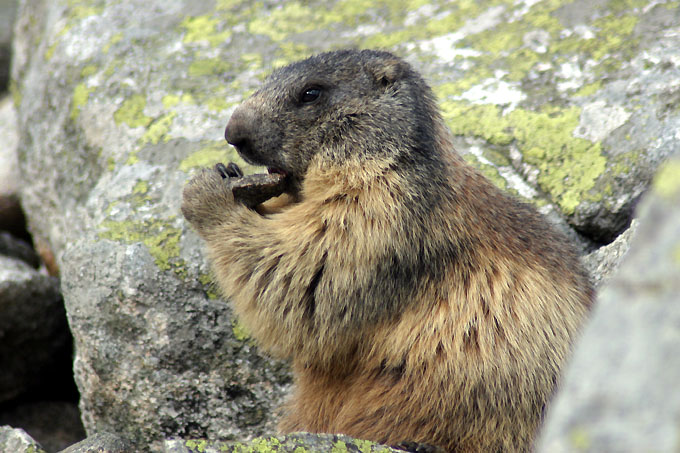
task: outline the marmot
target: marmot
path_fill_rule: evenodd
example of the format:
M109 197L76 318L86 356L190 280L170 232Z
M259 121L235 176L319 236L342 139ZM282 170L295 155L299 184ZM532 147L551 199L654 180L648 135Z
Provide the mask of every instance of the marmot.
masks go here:
M341 433L382 443L421 442L457 452L528 452L573 340L594 299L592 288L572 245L531 207L504 194L456 154L430 88L409 64L386 51L348 50L320 54L275 71L254 94L233 112L224 135L245 160L286 176L288 202L255 210L235 201L228 184L216 170L202 170L184 188L182 213L206 242L216 279L241 321L264 349L280 357L292 357L296 388L279 426L282 432L300 431Z

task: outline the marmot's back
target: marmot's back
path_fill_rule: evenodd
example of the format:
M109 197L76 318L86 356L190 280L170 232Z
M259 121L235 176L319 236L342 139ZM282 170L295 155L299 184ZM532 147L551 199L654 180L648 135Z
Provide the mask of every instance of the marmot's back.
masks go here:
M256 93L235 111L224 134L246 160L286 175L291 203L256 212L236 204L210 205L221 197L203 196L204 209L222 213L218 225L196 227L207 241L220 287L233 302L237 313L265 349L293 358L297 387L281 425L281 429L344 433L381 442L420 441L455 451L528 451L573 339L590 305L593 291L573 249L535 210L504 195L456 154L429 87L406 62L386 52L344 51L318 55L275 72ZM199 205L192 194L184 204Z

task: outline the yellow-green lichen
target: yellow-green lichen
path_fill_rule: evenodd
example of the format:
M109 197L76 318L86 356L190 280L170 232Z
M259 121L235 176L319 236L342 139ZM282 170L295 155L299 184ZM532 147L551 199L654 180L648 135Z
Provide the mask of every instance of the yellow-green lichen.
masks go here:
M678 195L680 194L680 160L673 160L662 166L659 170L653 181L653 187L655 192L665 199L670 200L679 199Z
M76 120L79 114L82 107L87 103L89 96L94 90L93 88L87 87L85 83L79 83L74 89L72 99L72 103L70 115L70 120Z
M288 34L297 33L314 30L320 22L320 8L312 8L295 1L294 1L285 3L281 6L274 9L267 15L260 15L256 17L249 23L248 28L249 32L253 34L261 34L269 37L274 41L282 41Z
M108 42L108 43L103 46L102 51L104 54L108 53L111 47L122 40L123 38L123 34L124 33L120 32L116 34L112 36L112 37Z
M214 142L193 153L180 162L179 169L182 171L187 172L193 168L210 167L220 162L227 162L235 160L240 160L233 148L228 148L228 145L224 142ZM253 168L253 167L246 164L242 166L242 169Z
M167 134L169 131L177 112L170 112L154 120L149 126L141 139L141 144L149 143L154 144L158 144L161 140L166 141L168 140Z
M15 79L11 79L9 83L9 91L12 97L14 107L18 109L21 103L22 99L22 95L18 84Z
M463 77L455 81L442 83L435 86L433 88L438 97L443 100L447 99L450 97L461 95L475 85L479 84L483 80L492 77L492 72L487 66L481 66L467 72Z
M294 61L303 59L309 56L312 52L309 47L303 44L288 41L279 43L279 48L277 53L278 57L271 65L275 68L282 67Z
M482 162L475 155L471 154L465 154L464 159L470 164L476 168L488 179L495 185L501 189L506 190L507 188L507 182L500 174L497 168L492 165Z
M138 181L133 188L132 194L145 194L147 193L149 189L149 185L148 181Z
M174 269L177 273L181 271L183 264L179 257L179 242L181 234L181 229L170 226L171 219L164 220L140 221L106 221L101 224L103 231L99 233L99 238L128 243L144 243L159 269L164 270Z
M602 86L602 82L603 81L599 80L593 83L585 85L573 94L573 96L578 97L584 97L589 96L599 91Z
M125 163L127 165L133 165L139 162L138 154L138 150L134 150L136 151L132 151L129 155L128 158Z
M217 0L217 3L216 8L218 11L223 10L230 10L233 8L242 4L242 0Z
M203 105L212 111L219 112L226 110L234 105L236 103L226 101L223 97L216 95L206 100Z
M114 75L120 68L125 67L129 63L120 58L113 58L105 69L103 75L108 78Z
M266 453L280 450L281 442L275 437L266 438L258 437L260 438L255 438L250 442L250 446L253 449L248 452L259 453Z
M408 25L404 24L408 12L416 10L426 4L433 5L429 2L413 2L401 0L395 1L383 1L378 3L381 10L387 9L389 21L400 25L399 29L385 33L376 33L365 38L361 44L364 47L389 48L399 44L432 38L450 33L461 27L467 20L475 18L488 9L503 2L499 0L488 1L483 3L471 0L465 0L449 3L446 7L448 14L434 14L435 17L425 17L413 24Z
M500 107L493 105L473 105L456 101L444 101L442 105L443 115L454 134L480 137L495 145L507 145L514 142L522 154L524 161L539 169L538 184L560 207L565 214L572 214L580 202L588 197L598 178L605 171L606 159L602 154L600 144L573 137L572 132L579 126L580 109L573 107L564 109L549 107L539 112L517 109L503 116Z
M170 109L176 106L181 103L186 104L194 104L195 100L191 94L182 94L181 96L176 94L168 94L162 98L162 104L166 109Z
M590 436L587 430L581 427L577 427L572 430L569 434L569 441L571 445L575 451L584 451L589 449L591 444Z
M46 453L46 451L36 445L30 445L25 448L25 453Z
M201 453L205 451L207 445L207 441L203 439L190 439L185 441L185 446L188 448L193 451Z
M93 1L83 0L68 0L67 3L68 8L67 13L70 20L78 21L91 16L100 14L104 10L104 6L92 6Z
M189 76L193 77L197 77L211 75L221 75L233 69L233 65L227 61L221 58L206 58L204 59L195 59L190 65L188 71Z
M673 261L679 266L680 266L680 243L677 243L674 247L673 249L672 256Z
M183 42L188 43L206 41L212 46L225 42L231 37L231 31L227 29L223 31L218 31L219 20L208 15L201 15L203 16L189 17L184 20L180 25L186 30Z
M167 109L174 107L179 104L181 98L177 95L168 94L170 95L167 95L162 98L162 102L163 106Z
M348 449L346 443L342 441L338 440L338 441L334 443L332 449L331 448L331 453L347 453Z
M215 300L219 298L219 295L217 291L214 283L212 277L208 274L201 273L198 277L198 281L205 287L207 297L212 300Z
M604 172L607 162L601 151L601 145L581 138L574 138L572 132L579 126L580 108L573 107L566 109L549 108L542 112L531 112L519 109L510 113L507 117L525 161L539 169L538 184L560 207L565 214L572 214L579 203L585 199L589 199L588 192L594 187L597 180Z
M89 77L97 72L99 68L95 65L91 64L86 66L81 70L81 78L85 78Z
M362 453L369 453L373 450L373 446L377 445L373 442L366 440L354 439L354 443L359 449Z
M248 331L242 323L235 318L232 322L232 332L236 340L243 342L247 342L251 343L253 341Z
M135 94L124 101L120 108L114 113L114 120L118 125L124 123L131 127L143 127L148 125L153 119L143 114L146 104L146 98L140 94Z
M593 31L592 36L584 37L575 34L551 44L551 51L562 54L568 54L589 55L593 60L601 62L597 67L598 72L605 72L616 69L637 44L640 39L632 37L634 28L640 18L634 15L622 15L618 16L611 14L596 20L589 25ZM614 53L621 55L608 61L606 57L611 57Z
M513 138L507 119L501 116L501 109L493 104L474 105L459 101L442 101L441 106L442 114L452 132L457 135L465 135L481 137L493 144L498 145L508 145L512 142Z
M55 51L58 44L58 42L56 42L52 44L46 49L44 56L45 62L49 62L53 56Z

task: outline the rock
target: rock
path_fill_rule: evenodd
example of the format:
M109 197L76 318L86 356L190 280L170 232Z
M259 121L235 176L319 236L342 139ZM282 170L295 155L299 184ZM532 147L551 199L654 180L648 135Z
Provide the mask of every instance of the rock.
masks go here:
M29 390L34 390L38 387L49 387L48 382L59 381L61 364L70 364L71 339L66 322L65 311L57 279L40 274L23 262L16 259L0 256L0 361L2 368L0 375L0 402L5 402Z
M129 453L135 451L139 451L130 441L114 434L104 432L95 434L61 451L60 453Z
M602 289L592 318L577 346L557 397L549 411L537 451L554 453L565 452L645 451L666 452L677 451L680 441L680 393L677 388L680 378L680 307L677 300L680 293L680 154L662 168L654 183L654 190L641 204L639 211L639 226L620 268Z
M630 224L632 208L658 166L680 143L677 81L680 77L680 34L673 32L680 10L655 1L615 4L600 2L433 2L420 6L400 1L391 6L351 2L239 2L134 0L93 5L23 0L17 22L13 66L20 138L21 197L35 241L53 251L61 276L67 310L76 345L75 375L81 394L81 408L87 433L116 432L157 451L168 437L223 439L248 438L274 431L277 408L291 383L285 364L262 356L215 292L199 239L179 214L182 187L193 170L232 160L254 173L221 138L231 112L273 67L319 51L345 47L382 47L407 57L430 80L460 151L499 186L535 204L588 249L613 240Z
M369 441L354 439L344 435L297 433L285 436L256 438L250 441L241 443L225 442L212 442L201 439L187 440L167 440L164 445L163 453L219 453L259 451L275 451L281 453L291 453L303 451L326 452L405 452ZM418 450L414 449L409 451L418 451L435 453L434 450Z
M24 431L21 429L16 429L9 426L0 426L0 451L10 453L46 453L44 449Z
M15 108L10 97L0 95L0 138L2 145L0 148L0 197L7 197L18 193L20 178L17 151L19 138L18 127Z
M626 254L630 246L630 242L636 233L639 220L634 219L628 229L623 233L617 237L615 241L588 254L583 259L586 268L592 277L593 284L598 288L611 277L611 274L617 270L623 258Z

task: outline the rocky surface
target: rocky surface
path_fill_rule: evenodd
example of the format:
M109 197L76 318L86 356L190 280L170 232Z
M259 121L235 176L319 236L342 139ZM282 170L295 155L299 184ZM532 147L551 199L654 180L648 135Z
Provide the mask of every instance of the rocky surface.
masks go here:
M23 453L45 453L41 446L24 431L20 429L9 427L11 426L0 426L0 451L4 452Z
M246 443L222 442L207 442L203 440L170 440L165 442L163 453L216 453L265 452L274 451L284 453L293 453L302 451L321 452L360 452L364 453L379 452L404 452L404 450L397 449L367 441L354 439L343 435L296 433L285 436L256 438ZM417 443L411 451L417 451L437 453L432 447L427 446L429 450L424 448L420 450L415 449Z
M199 240L179 214L181 188L193 169L232 160L252 172L223 142L223 130L233 109L272 68L315 52L343 47L384 47L412 61L431 82L461 153L499 186L534 203L589 253L615 238L630 224L633 209L658 167L680 144L680 2L651 0L623 2L548 1L412 2L393 0L374 4L348 0L264 2L131 0L126 2L24 0L20 7L14 45L12 96L18 111L22 200L35 241L52 249L61 272L63 294L76 345L75 375L81 395L80 409L87 433L112 432L129 439L141 448L163 451L169 438L247 439L274 431L277 408L291 382L285 364L263 357L214 291ZM587 258L599 278L617 266L632 232L606 248L597 250Z
M680 294L680 154L663 167L655 180L654 189L639 208L640 224L627 255L616 273L598 296L598 304L578 346L564 379L561 391L549 413L538 451L549 453L570 452L639 451L672 452L680 448L680 354L680 306L678 298Z
M3 146L0 146L0 197L6 197L18 193L19 187L19 177L18 160L16 151L19 139L18 128L15 109L11 97L0 94L0 134Z
M137 450L135 446L128 440L110 433L102 432L103 433L98 433L79 442L62 451L61 453L90 453L94 452L101 453L129 453Z

